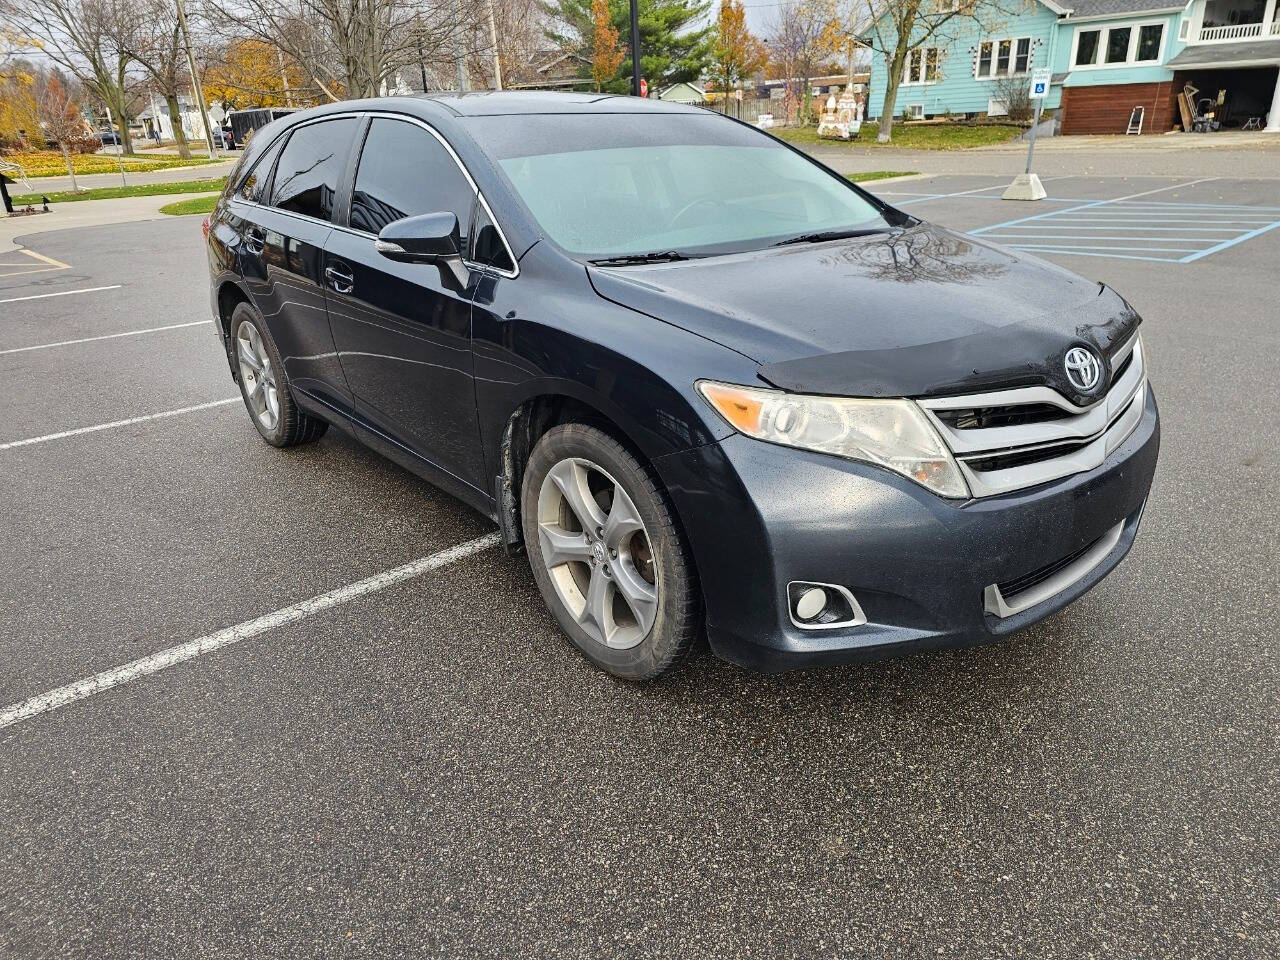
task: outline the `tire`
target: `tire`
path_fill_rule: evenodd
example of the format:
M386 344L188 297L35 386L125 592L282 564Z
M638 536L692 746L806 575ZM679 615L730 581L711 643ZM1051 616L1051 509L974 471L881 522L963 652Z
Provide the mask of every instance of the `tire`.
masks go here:
M569 638L595 664L616 677L637 681L655 678L682 662L694 645L701 618L701 596L694 566L664 491L649 470L623 445L597 427L575 423L553 427L537 442L526 465L521 492L522 529L532 572L546 603ZM594 518L585 523L580 518L584 513Z
M241 302L233 311L231 322L231 343L241 395L252 422L265 442L277 447L287 447L314 441L325 433L328 423L301 410L293 400L284 366L277 347L260 315L247 303Z

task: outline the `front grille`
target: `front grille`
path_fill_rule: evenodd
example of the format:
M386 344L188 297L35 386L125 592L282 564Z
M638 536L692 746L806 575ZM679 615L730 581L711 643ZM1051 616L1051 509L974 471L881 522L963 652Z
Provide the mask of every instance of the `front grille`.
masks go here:
M957 429L984 429L993 427L1012 426L1058 420L1071 414L1051 404L1032 404L948 410L939 410L936 414L939 419Z
M1023 576L997 584L1002 595L1008 600L1013 600L1020 594L1042 583L1087 553L1099 540L1094 540L1077 550L1051 563L1037 569Z
M1123 358L1115 369L1112 376L1113 382L1119 381L1124 376L1134 359L1134 351L1131 350L1128 355Z
M1089 441L1077 441L1034 448L1014 450L1007 453L1000 453L987 456L966 458L964 462L970 469L982 472L990 472L1030 465L1057 458L1076 451L1087 445Z
M1087 407L1078 407L1050 387L1029 387L955 397L925 399L919 401L953 452L975 498L989 496L1037 485L1099 466L1132 432L1140 420L1144 405L1146 380L1140 340L1135 336L1115 355L1113 380L1106 395Z

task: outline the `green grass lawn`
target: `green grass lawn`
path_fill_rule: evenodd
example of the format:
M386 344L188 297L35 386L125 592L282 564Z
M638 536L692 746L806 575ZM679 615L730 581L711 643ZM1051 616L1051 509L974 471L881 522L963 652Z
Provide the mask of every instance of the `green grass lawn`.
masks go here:
M221 192L227 178L220 178L172 182L119 187L95 188L75 192L63 191L44 194L51 204L78 201L177 194L201 192ZM13 196L14 205L37 204L41 202L41 193Z
M217 195L211 194L203 197L197 197L164 205L160 208L160 212L169 215L181 215L204 214L212 212L218 200Z
M891 143L879 144L876 139L879 131L879 123L863 123L858 139L849 142L848 146L891 147L902 149L935 150L954 150L987 146L1009 142L1024 130L1021 126L1002 124L967 125L959 124L929 124L907 125L895 122ZM780 138L797 145L843 146L842 142L818 138L816 127L778 127L769 131Z
M917 171L892 171L882 170L848 174L846 176L851 182L860 183L897 177L914 175Z

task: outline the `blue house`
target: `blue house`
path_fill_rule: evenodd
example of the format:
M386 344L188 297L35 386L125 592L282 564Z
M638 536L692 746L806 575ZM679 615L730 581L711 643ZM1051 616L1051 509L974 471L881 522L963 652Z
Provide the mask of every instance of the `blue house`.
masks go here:
M1223 125L1280 132L1280 11L1275 0L1188 0L1184 5L1165 0L1038 0L979 29L969 21L957 21L946 37L911 52L897 95L896 113L918 118L945 116L999 116L1005 113L999 90L1005 77L1028 82L1031 69L1050 67L1054 73L1044 108L1058 111L1062 133L1125 133L1134 107L1143 107L1142 133L1163 133L1182 124L1178 95L1191 89L1191 106L1213 111ZM868 117L878 118L883 111L886 71L882 56L873 56Z

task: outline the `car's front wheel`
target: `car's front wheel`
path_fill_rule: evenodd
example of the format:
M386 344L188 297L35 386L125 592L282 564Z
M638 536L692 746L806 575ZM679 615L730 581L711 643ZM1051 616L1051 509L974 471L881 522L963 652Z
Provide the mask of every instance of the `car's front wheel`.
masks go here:
M696 638L700 613L700 596L694 568L677 526L673 511L655 478L626 447L603 431L585 424L567 424L552 428L536 444L524 473L521 500L523 532L530 563L541 593L565 632L590 660L617 677L636 680L651 679L671 668L687 654Z

